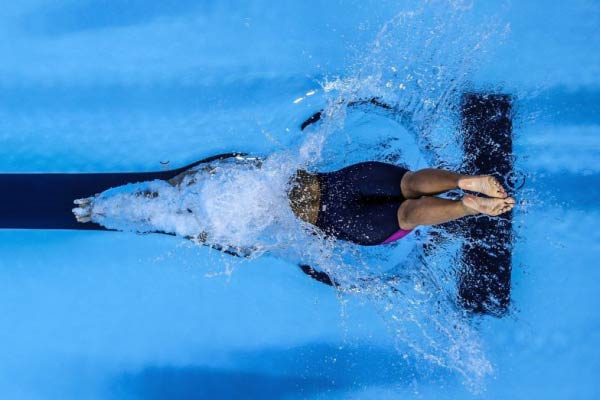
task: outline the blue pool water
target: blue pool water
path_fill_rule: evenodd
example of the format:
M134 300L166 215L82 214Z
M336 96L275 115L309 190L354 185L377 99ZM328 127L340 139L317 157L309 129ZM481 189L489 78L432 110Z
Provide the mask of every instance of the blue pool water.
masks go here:
M315 168L330 169L365 159L392 157L414 168L432 165L458 166L462 156L457 148L455 100L464 90L487 90L514 94L515 165L528 179L517 195L511 312L504 318L463 318L451 304L455 269L452 242L422 264L413 257L414 247L427 240L429 230L424 228L388 251L347 248L342 256L330 249L332 259L347 262L348 269L323 262L339 279L355 284L365 273L393 271L404 277L401 297L363 285L357 293L339 293L306 277L294 264L302 257L320 257L306 238L294 236L264 243L266 254L244 262L174 237L130 233L0 230L0 392L3 398L26 399L67 398L132 399L164 398L415 399L591 399L600 397L600 332L597 258L600 193L600 91L600 4L581 0L560 4L536 1L491 4L465 1L303 1L277 3L262 1L72 1L29 0L7 5L0 12L0 172L157 171L165 161L176 167L219 152L244 151L260 156L273 155L297 162L306 146L322 152L314 157ZM395 120L360 111L347 113L336 104L377 94L407 112ZM314 111L325 107L330 117L326 126L302 134L297 127ZM434 150L423 151L424 139Z

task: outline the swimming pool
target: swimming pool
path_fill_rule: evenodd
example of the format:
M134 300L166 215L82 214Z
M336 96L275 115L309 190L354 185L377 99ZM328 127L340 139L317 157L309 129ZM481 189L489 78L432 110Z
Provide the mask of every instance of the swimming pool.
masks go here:
M108 232L0 231L1 391L6 398L359 398L597 398L599 325L597 283L599 178L598 33L600 10L596 2L576 1L564 6L537 1L503 6L455 1L451 12L443 2L342 1L275 4L256 0L211 2L173 1L154 3L120 0L110 3L25 1L2 10L0 81L0 169L4 172L38 172L147 171L161 169L161 161L175 167L217 153L240 150L263 156L299 148L307 138L297 128L304 119L340 95L360 96L378 91L402 99L398 90L387 90L385 78L396 84L389 63L411 53L413 66L428 67L428 57L447 57L445 64L463 87L515 94L515 165L528 176L515 215L515 243L511 313L501 320L488 317L469 322L479 354L463 373L428 360L394 335L390 319L382 318L370 297L343 295L310 279L284 258L265 256L243 262L171 237ZM416 149L408 127L378 116L351 113L331 119L344 122L346 135L331 135L323 148L324 166L331 168L369 156L397 156L413 167L431 162ZM420 52L417 45L434 36L447 39L442 53ZM441 117L432 140L447 144L451 109ZM449 16L462 23L456 27L445 27L419 15ZM451 144L437 151L451 166L459 162L457 150ZM419 238L414 237L393 251L405 257ZM474 63L465 63L471 45L486 39L473 53ZM408 336L425 346L423 336ZM390 137L396 138L391 147L383 146Z

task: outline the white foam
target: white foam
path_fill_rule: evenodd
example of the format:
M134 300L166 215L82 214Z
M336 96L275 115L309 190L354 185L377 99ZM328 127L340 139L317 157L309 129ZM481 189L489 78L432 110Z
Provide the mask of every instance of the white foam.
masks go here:
M106 191L94 199L92 206L92 220L111 229L140 232L163 232L191 238L201 238L208 243L238 247L265 247L270 240L269 233L296 223L287 199L288 183L295 169L275 161L276 156L273 161L267 159L259 169L253 162L230 160L212 163L213 170L208 174L201 166L175 186L163 181L154 181L127 185Z

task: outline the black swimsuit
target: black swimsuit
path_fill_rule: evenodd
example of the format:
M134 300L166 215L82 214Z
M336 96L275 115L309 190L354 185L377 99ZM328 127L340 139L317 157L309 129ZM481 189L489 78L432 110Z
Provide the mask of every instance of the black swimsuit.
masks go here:
M371 161L355 164L334 172L316 174L320 185L321 200L318 217L315 225L327 234L343 240L351 241L360 245L376 245L389 242L403 236L408 232L400 229L397 216L398 208L405 199L401 191L400 183L403 176L408 170L398 166L380 162Z

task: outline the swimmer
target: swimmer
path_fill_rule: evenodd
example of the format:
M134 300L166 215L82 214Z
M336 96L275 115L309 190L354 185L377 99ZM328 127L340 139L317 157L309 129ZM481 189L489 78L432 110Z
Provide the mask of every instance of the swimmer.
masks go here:
M355 164L334 172L314 173L299 169L291 180L291 187L288 194L291 208L296 217L315 226L328 236L366 246L386 244L402 238L419 225L436 225L471 215L484 214L495 216L510 211L516 203L494 177L487 175L470 176L437 169L424 169L413 172L401 167L381 162L371 161ZM77 220L82 223L90 222L92 218L92 209L95 197L74 200L77 207L73 211ZM166 181L173 187L194 184L196 173L203 172L212 173L211 166L198 170L188 170ZM435 196L454 189L460 189L485 195L484 197L467 194L460 200L443 199ZM145 191L135 194L149 198L159 196L155 193Z
M403 237L419 225L437 225L471 215L483 214L495 216L508 212L514 207L515 201L494 177L487 175L470 176L437 169L424 169L413 172L401 167L386 163L370 161L355 164L334 172L314 174L300 169L293 179L289 194L291 207L298 218L315 226L329 236L367 246L390 243ZM443 199L435 196L454 189L460 189L485 195L484 197L467 194L460 200Z

